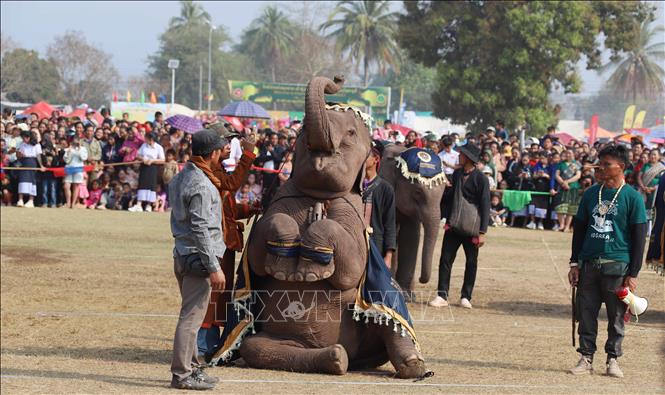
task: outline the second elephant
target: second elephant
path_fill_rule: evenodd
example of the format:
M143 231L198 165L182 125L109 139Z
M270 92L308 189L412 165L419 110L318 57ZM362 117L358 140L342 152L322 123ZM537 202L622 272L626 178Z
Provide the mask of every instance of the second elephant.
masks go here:
M422 223L424 231L424 242L422 246L421 271L419 281L426 284L431 276L433 255L440 225L440 205L446 182L446 177L442 170L440 158L433 151L414 147L407 149L402 146L392 144L385 147L380 168L380 175L393 186L395 193L396 219L398 227L397 243L398 247L396 265L393 265L394 276L402 289L406 292L409 297L413 298L413 283L420 240L420 228Z

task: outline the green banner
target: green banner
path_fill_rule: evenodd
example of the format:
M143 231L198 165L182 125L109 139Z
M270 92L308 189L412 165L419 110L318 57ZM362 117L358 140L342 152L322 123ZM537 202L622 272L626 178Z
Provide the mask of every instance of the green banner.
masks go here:
M228 80L229 90L232 100L246 100L261 104L281 103L304 106L306 85L292 84L265 83L261 82ZM365 88L353 87L345 87L336 94L332 95L326 95L326 101L345 103L365 111L370 111L374 119L386 119L388 115L388 108L390 100L390 87L370 87Z

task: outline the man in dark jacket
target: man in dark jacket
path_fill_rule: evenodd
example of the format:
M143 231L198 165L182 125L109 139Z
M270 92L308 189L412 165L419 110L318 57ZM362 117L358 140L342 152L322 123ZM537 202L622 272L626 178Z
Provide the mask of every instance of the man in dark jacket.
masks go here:
M277 189L279 182L275 171L279 169L285 151L284 147L278 146L278 135L270 130L268 128L267 139L264 143L264 145L255 161L260 166L265 169L263 175L263 194L262 205L265 210L270 203Z
M381 143L376 143L372 149L365 165L365 177L363 183L363 191L362 196L365 220L369 223L372 229L371 238L379 249L383 257L387 267L390 268L393 254L396 248L396 240L395 199L393 187L384 180L378 176L378 168L381 158Z
M435 307L443 307L448 306L448 293L452 266L459 247L463 246L466 258L466 264L460 304L464 308L473 308L470 302L476 277L478 254L478 249L484 245L485 237L489 222L490 201L489 180L475 166L480 160L480 148L470 143L459 148L461 168L454 171L452 178L453 188L462 188L463 199L472 204L478 212L479 228L479 236L468 236L459 234L454 228L446 227L439 266L439 272L438 295L428 305ZM455 199L455 193L451 193L444 203L443 217L451 219L451 209L458 205Z

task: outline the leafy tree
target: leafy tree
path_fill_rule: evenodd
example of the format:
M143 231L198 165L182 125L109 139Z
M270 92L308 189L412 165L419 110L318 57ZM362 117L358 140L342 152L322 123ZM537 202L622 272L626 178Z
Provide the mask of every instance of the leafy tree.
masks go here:
M406 13L400 18L398 41L413 59L437 70L437 85L433 95L434 111L439 118L450 118L453 122L467 124L471 129L480 130L498 118L506 119L509 129L526 125L532 134L544 132L546 127L556 121L557 111L548 101L548 95L554 86L561 86L567 94L579 91L580 81L575 66L582 57L586 58L587 68L594 69L600 66L600 50L597 38L601 33L605 35L604 45L616 56L633 42L639 31L638 22L652 13L652 7L643 2L557 2L553 1L511 2L470 1L466 2L418 2L404 2Z
M163 93L170 97L171 71L168 67L168 59L178 59L181 63L176 71L175 86L175 92L176 102L197 109L199 101L199 87L200 67L203 66L203 79L207 78L209 37L212 40L211 50L212 54L212 79L213 103L219 103L217 95L227 91L226 82L222 77L221 47L228 42L229 38L224 28L220 26L213 31L210 37L210 26L202 24L189 25L176 27L172 26L159 36L160 48L156 53L148 57L148 75L160 85L168 87L168 91Z
M394 31L397 15L389 10L389 1L365 1L340 1L325 23L321 24L321 29L325 31L332 30L327 37L337 39L337 48L347 53L358 67L362 62L363 70L363 82L366 87L369 82L371 65L376 65L381 73L385 73L389 65L398 70L399 61L398 56L399 52L394 37Z
M13 50L17 48L17 45L13 39L9 36L4 33L0 32L0 59L6 53Z
M111 55L87 42L82 32L72 31L67 31L64 35L56 36L47 49L48 60L54 64L58 74L65 101L70 104L75 105L86 103L92 106L97 107L109 102L113 85L118 81L119 75L112 63Z
M346 59L336 50L334 41L321 35L318 31L311 29L298 26L295 31L293 49L289 57L279 65L278 70L283 80L292 83L306 83L316 76L326 76L330 77L341 74L347 76L351 74L353 70L350 62Z
M0 85L2 91L7 93L7 99L15 101L33 103L43 100L51 102L57 102L63 99L60 90L58 72L55 65L52 61L42 59L36 51L19 48L6 52L2 58Z
M658 61L665 60L665 44L662 40L665 28L661 26L651 28L649 19L641 22L639 35L625 53L603 66L603 71L615 68L608 81L609 85L615 93L619 94L624 98L631 98L634 104L639 96L651 99L663 94L665 72ZM660 38L658 42L653 41Z
M210 24L211 18L209 14L201 5L189 0L180 1L181 8L180 15L170 19L169 26L174 29L187 28L203 25Z
M272 81L273 83L277 81L276 74L276 68L289 54L293 45L294 28L291 22L284 13L273 6L269 6L264 9L263 14L251 22L250 26L243 34L240 45L237 46L237 52L246 51L254 55L256 60L262 64L265 68L270 70Z
M209 38L211 40L212 80L211 84L213 96L212 107L219 107L230 99L227 79L260 79L264 78L249 57L241 53L231 52L224 52L220 49L231 41L224 27L220 26L211 31L210 16L201 6L190 1L181 1L181 16L172 18L168 28L159 36L160 46L159 50L148 58L148 67L146 79L152 85L145 87L147 91L154 91L168 95L170 91L171 72L167 67L169 59L179 59L180 65L176 72L175 96L177 102L192 108L198 108L199 98L199 74L201 66L203 67L203 79L207 78ZM138 87L146 84L134 84Z
M392 88L391 101L391 109L395 110L399 110L401 90L403 92L403 101L407 110L422 111L432 111L433 106L432 99L432 94L436 89L436 68L427 67L404 56L401 64L399 73L391 69L386 76L376 75L371 85L384 86L389 86Z
M636 113L640 111L646 111L643 127L650 127L656 124L657 120L662 121L665 114L665 96L661 95L653 99L648 99L638 96L636 102L624 97L620 93L616 93L607 85L603 90L599 91L596 95L587 97L574 97L568 98L563 104L562 118L584 120L587 125L593 115L598 113L600 126L611 131L619 131L623 130L623 124L626 108L633 103L636 107Z

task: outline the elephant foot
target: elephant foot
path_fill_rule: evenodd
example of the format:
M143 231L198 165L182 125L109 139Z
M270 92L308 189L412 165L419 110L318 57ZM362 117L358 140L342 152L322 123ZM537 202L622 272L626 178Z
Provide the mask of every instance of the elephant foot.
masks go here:
M426 369L423 357L411 338L408 336L401 336L393 331L392 325L384 326L379 325L377 328L378 334L382 339L385 345L390 360L396 371L396 377L401 378L416 378L421 377L426 373Z
M319 357L319 365L323 372L336 375L343 375L347 372L349 363L347 353L344 347L340 344L336 344L331 346L321 349L321 354Z
M264 270L267 274L280 281L293 281L292 278L297 266L297 258L291 257L283 257L267 254L264 263Z
M345 374L348 368L348 354L342 345L337 344L322 348L306 348L298 341L272 338L268 334L260 333L244 340L240 348L240 354L250 367L264 369L282 370L307 373L323 373L339 375Z
M403 362L396 367L396 377L402 379L418 378L423 376L426 372L425 362L416 355L412 355L407 357Z

